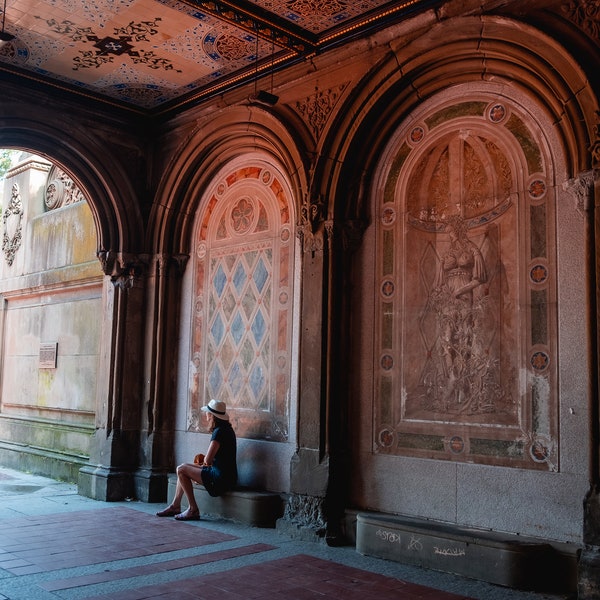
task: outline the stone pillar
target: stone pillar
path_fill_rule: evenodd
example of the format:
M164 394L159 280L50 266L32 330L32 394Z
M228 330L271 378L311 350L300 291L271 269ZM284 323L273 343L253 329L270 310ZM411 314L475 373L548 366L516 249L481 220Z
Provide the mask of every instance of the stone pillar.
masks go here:
M96 408L96 431L91 441L89 464L79 471L79 494L103 501L116 501L134 495L133 473L138 463L140 436L140 413L143 324L142 320L144 293L142 276L143 264L139 257L120 255L116 257L107 252L99 255L106 276L104 284L102 312L102 332Z
M594 169L590 172L581 175L569 185L577 199L578 208L586 214L588 225L588 240L590 272L590 324L593 329L592 346L593 359L590 363L593 369L591 378L592 382L590 416L591 420L590 427L590 471L591 487L584 501L583 512L583 548L578 565L578 600L592 600L600 597L600 422L599 391L600 358L598 350L600 346L600 172L600 123L597 127L596 143L592 146L592 153Z
M147 282L147 305L143 386L143 407L141 418L140 463L134 477L135 497L145 502L163 502L167 499L168 473L174 471L174 436L177 383L177 359L181 289L181 279L189 257L185 255L170 256L161 255L154 258L150 267Z
M345 303L349 297L346 288L351 255L362 235L364 223L346 222L335 226L333 221L324 219L324 204L318 200L304 204L298 229L302 247L302 289L299 361L298 449L291 462L291 491L283 518L278 521L277 527L289 535L311 540L323 539L333 546L341 541L341 525L346 501L345 488L347 468L347 425L346 352L348 308Z
M319 201L310 203L307 199L302 208L298 230L302 248L302 273L300 326L298 431L297 451L291 462L291 492L283 517L277 522L277 528L290 535L308 540L325 537L327 526L324 507L329 477L329 459L326 448L326 436L325 421L327 401L326 394L326 374L324 370L325 356L326 325L325 319L328 291L328 253L325 247L327 236L323 216L323 203Z

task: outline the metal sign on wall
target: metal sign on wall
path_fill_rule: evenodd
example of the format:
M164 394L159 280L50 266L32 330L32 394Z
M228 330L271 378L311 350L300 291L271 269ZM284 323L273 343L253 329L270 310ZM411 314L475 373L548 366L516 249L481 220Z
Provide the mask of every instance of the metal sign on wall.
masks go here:
M49 343L40 343L39 360L39 369L55 369L57 362L57 342L53 342Z

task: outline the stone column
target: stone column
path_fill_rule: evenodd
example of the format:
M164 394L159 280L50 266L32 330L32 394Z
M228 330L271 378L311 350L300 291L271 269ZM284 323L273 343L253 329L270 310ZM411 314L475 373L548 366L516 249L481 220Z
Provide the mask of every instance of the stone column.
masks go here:
M599 355L600 341L600 203L600 124L596 143L592 146L594 167L592 171L581 175L567 185L576 196L578 208L586 214L590 272L590 324L593 329L591 346L593 351L591 382L592 387L590 394L592 405L590 409L590 488L583 504L583 549L580 557L578 571L578 600L592 600L600 597L600 417L599 396L600 382L598 378L600 373Z
M144 299L142 274L144 269L143 261L137 256L114 255L105 252L99 256L105 275L102 306L102 332L96 408L96 432L91 441L89 464L80 470L78 486L80 494L96 499L107 501L121 500L134 494L133 473L138 463L140 436L141 381Z
M301 305L300 325L298 419L297 429L298 433L297 450L291 461L291 491L283 518L278 521L277 528L292 536L307 539L321 538L325 535L327 526L324 508L329 476L329 458L326 451L325 436L326 393L323 350L326 336L326 325L324 318L328 292L328 253L325 247L327 235L324 223L322 202L305 200L297 229L302 248Z
M134 476L135 494L136 498L145 502L163 502L167 498L168 474L174 470L174 436L177 383L177 367L179 323L182 276L189 257L185 255L170 256L161 255L154 258L150 267L147 282L147 305L143 383L143 407L141 418L140 464Z
M357 230L356 223L347 222L335 226L333 221L324 219L324 204L319 200L304 204L298 229L302 247L302 301L300 328L299 368L298 449L291 462L291 490L284 516L276 526L291 536L307 539L324 539L330 544L336 544L341 538L340 528L345 504L345 484L347 468L346 412L347 408L346 365L343 361L347 338L346 318L349 314L346 289L351 253L362 233L363 224Z

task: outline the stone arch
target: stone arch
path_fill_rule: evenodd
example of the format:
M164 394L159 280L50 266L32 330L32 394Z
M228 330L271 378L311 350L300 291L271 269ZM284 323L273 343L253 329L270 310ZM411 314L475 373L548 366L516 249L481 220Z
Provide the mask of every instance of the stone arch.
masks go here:
M537 110L546 112L562 148L568 177L573 177L591 167L590 145L594 139L598 101L589 82L592 75L584 71L584 63L580 63L556 41L530 25L495 16L474 16L434 22L428 31L416 41L405 45L402 39L390 44L390 53L368 73L338 111L345 117L337 120L323 145L322 160L315 170L322 196L328 200L327 215L369 221L368 197L372 175L388 140L404 117L425 100L449 87L482 80L504 85L537 100Z
M97 251L106 273L111 274L120 270L120 264L126 261L125 255L142 251L141 240L143 240L141 218L138 211L130 208L138 206L137 200L131 181L117 162L112 159L110 149L87 138L68 137L68 144L63 129L47 125L57 119L37 120L12 116L0 120L0 147L17 148L34 152L60 166L86 195L94 217L98 237ZM20 111L15 108L13 115ZM10 115L10 108L5 114Z
M262 109L254 107L234 107L201 121L193 132L176 151L165 168L167 175L161 183L156 197L164 199L156 203L150 221L149 231L151 247L174 253L184 253L190 244L198 201L224 164L241 156L257 153L270 157L274 162L280 164L289 177L296 206L300 203L307 190L307 153L302 144L302 136L294 136L294 131Z
M201 407L213 396L226 402L238 433L242 437L287 442L290 437L290 401L295 396L292 386L292 336L294 315L295 245L295 212L291 185L285 172L265 154L255 153L229 162L218 172L203 197L197 213L192 250L193 302L190 329L190 387L188 391L187 431L202 431Z

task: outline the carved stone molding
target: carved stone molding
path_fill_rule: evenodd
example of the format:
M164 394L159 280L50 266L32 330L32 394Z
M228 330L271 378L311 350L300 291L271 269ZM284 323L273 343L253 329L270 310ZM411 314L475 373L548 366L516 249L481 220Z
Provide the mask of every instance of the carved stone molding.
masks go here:
M318 139L324 128L330 115L338 101L343 91L347 87L348 83L344 83L336 87L321 91L317 91L312 95L296 103L296 109L304 120L309 126L313 132L314 136Z
M594 129L594 139L593 139L589 149L591 153L592 157L592 164L593 168L600 169L600 112L596 111L596 123Z
M567 2L562 5L562 10L572 22L582 29L585 33L598 42L600 39L600 9L597 0L576 0Z
M2 247L8 266L13 264L16 253L20 247L22 242L22 220L24 212L19 187L15 182L12 186L11 198L7 207L2 215L3 225L3 240Z
M580 174L577 178L570 179L563 184L563 189L575 198L577 211L583 216L590 210L593 204L592 200L594 187L594 177L592 171Z

